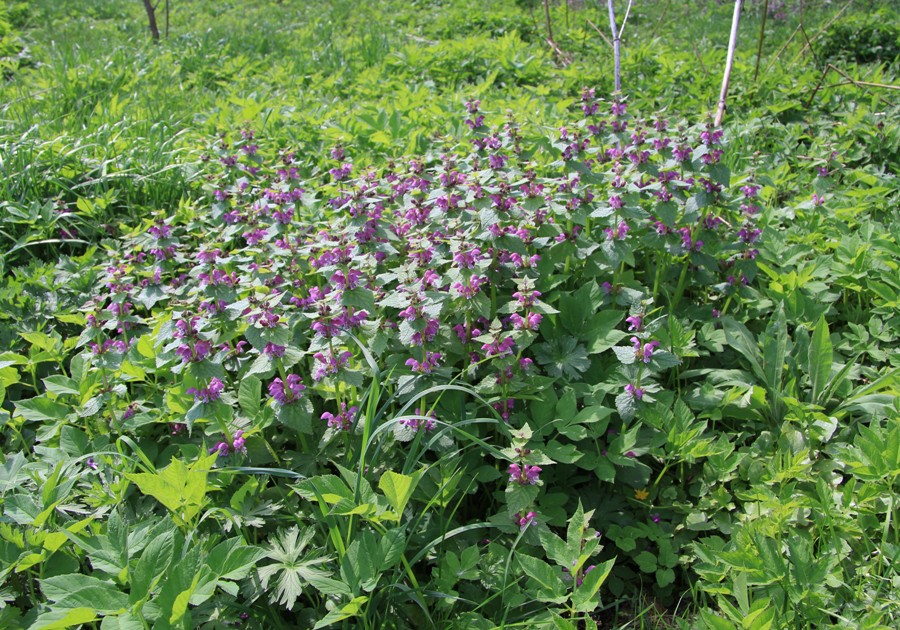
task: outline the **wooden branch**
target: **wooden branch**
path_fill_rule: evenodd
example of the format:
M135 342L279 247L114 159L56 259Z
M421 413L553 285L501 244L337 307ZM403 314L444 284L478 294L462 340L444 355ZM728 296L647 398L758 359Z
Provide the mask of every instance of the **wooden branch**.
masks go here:
M701 55L694 41L691 41L691 44L700 65L702 71L706 79L710 79L710 75L704 63Z
M671 0L666 0L666 3L660 16L655 25L650 37L651 40L655 39L658 32L659 28L666 16L671 2Z
M758 78L760 62L764 40L764 35L767 16L768 12L769 0L765 0L762 22L759 36L757 58L754 73L754 82L756 82Z
M714 123L715 126L720 126L724 116L726 106L727 94L733 63L736 47L742 0L735 0L735 6L729 43L728 53L721 91L718 104L718 108Z
M546 26L549 40L552 41L554 40L552 30L550 13L549 8L549 0L544 0L545 15L546 21Z
M775 64L797 34L802 29L802 24L797 27L776 54L772 60L767 66L763 73L767 74L774 64Z
M608 45L613 49L613 44L599 28L588 18L587 21Z
M839 68L829 63L824 70L820 79L805 106L808 110L814 98L818 92L829 72L833 71L845 78L847 82L857 87L871 87L895 90L900 90L900 86L861 81L855 80Z
M828 23L821 29L820 29L812 39L807 38L807 43L793 60L795 61L805 52L806 48L810 46L812 41L814 41L820 37L850 6L854 0L849 0Z

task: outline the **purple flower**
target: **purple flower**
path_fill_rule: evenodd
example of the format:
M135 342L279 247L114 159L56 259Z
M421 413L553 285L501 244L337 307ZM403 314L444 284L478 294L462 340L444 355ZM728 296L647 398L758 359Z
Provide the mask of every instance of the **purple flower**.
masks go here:
M346 403L340 403L340 412L336 415L329 412L326 412L321 415L321 419L326 420L328 427L335 428L346 431L350 429L358 411L358 407L353 406L348 409Z
M519 512L515 513L514 520L519 527L521 531L524 531L528 526L536 521L536 513L533 511L528 511L524 516Z
M502 356L511 355L515 346L515 342L510 336L503 339L496 338L491 342L482 345L481 350L485 352L488 357L495 356Z
M542 320L543 316L540 314L531 312L533 313L527 313L525 317L516 314L510 315L510 320L516 330L537 330Z
M283 357L286 350L285 346L272 343L273 342L267 342L262 352L272 358L279 357Z
M636 358L646 363L650 363L653 354L655 350L660 344L658 341L652 341L644 343L637 337L632 337L630 340L634 348Z
M399 421L401 425L405 426L417 432L421 430L430 431L434 429L436 425L434 413L430 413L429 417L421 418L404 418Z
M324 352L318 352L313 355L314 359L314 365L313 378L317 381L321 380L327 376L334 375L338 373L341 368L346 367L352 355L350 351L345 351L336 356L332 350Z
M194 396L195 402L204 403L209 403L219 399L224 388L224 384L220 379L213 377L207 386L199 389L192 387L187 389L187 393Z
M644 397L645 390L630 383L625 386L625 392L630 396L635 399L640 400Z
M625 321L629 324L628 331L635 331L639 332L642 330L643 324L642 316L640 315L628 316Z
M509 466L508 471L510 483L515 483L521 485L536 485L539 481L539 475L542 470L539 466L520 465L514 463Z
M748 198L752 198L756 197L760 189L760 186L754 185L744 185L740 189L744 196Z
M420 362L413 358L408 359L405 363L412 371L424 374L429 374L438 367L439 363L443 357L441 353L435 352L426 352L426 357L424 361Z
M299 399L306 388L301 381L301 377L295 374L290 374L286 376L286 384L279 378L275 378L269 386L268 390L270 395L278 404L283 405L292 403Z
M235 452L246 454L245 438L243 436L243 430L239 430L235 433L232 445L232 447Z
M623 219L615 229L606 227L605 232L608 240L624 240L630 230L630 226Z

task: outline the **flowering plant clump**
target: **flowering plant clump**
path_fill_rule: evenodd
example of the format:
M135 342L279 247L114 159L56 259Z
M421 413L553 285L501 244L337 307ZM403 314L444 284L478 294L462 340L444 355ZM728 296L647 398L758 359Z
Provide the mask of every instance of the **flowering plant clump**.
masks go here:
M477 577L500 593L504 587L491 558L502 557L518 535L524 537L518 562L533 600L587 613L599 603L599 588L615 565L588 528L590 518L605 522L613 540L626 553L632 550L613 526L623 515L662 526L680 518L670 507L627 501L676 455L664 449L675 388L691 388L694 375L672 371L718 346L715 320L740 311L753 289L760 238L759 186L725 167L725 137L714 128L631 116L625 103L605 104L585 89L574 121L548 138L528 138L511 117L492 127L478 100L465 104L466 137L417 158L394 161L379 169L355 164L344 145L332 149L333 165L304 182L300 152L270 148L250 130L218 139L206 159L202 204L153 217L109 256L103 285L88 306L77 366L102 387L95 404L114 432L173 453L209 454L188 468L177 456L164 472L206 489L206 476L229 471L214 482L234 495L231 506L207 515L225 528L266 527L259 514L295 513L299 522L342 523L321 543L334 546L296 579L343 605L374 591L354 564L367 554L388 569L402 563L371 536L438 539L433 518L408 521L410 501L427 510L454 506L446 532L461 514L479 510L496 533L481 552L476 545L445 556L479 565ZM293 528L272 533L262 583L282 564L289 573L313 539ZM202 502L161 498L147 471L127 477L172 510L174 524L193 527ZM254 499L232 474L261 474L269 470L297 481L286 494L251 483L264 499ZM579 488L597 488L620 512L575 509ZM271 598L287 607L316 605L296 588ZM462 587L442 559L434 579L452 592ZM673 564L660 568L656 583L664 590L674 582ZM553 533L573 512L567 544ZM341 528L360 538L338 544ZM555 560L555 568L533 555Z

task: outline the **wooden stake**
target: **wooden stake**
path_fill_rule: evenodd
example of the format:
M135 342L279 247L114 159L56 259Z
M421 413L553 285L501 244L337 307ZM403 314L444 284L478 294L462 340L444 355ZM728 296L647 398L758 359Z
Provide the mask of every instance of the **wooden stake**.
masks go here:
M727 94L733 63L736 47L742 0L735 0L735 7L733 17L727 58L723 81L718 104L718 110L713 124L717 127L721 125L724 115L726 106Z

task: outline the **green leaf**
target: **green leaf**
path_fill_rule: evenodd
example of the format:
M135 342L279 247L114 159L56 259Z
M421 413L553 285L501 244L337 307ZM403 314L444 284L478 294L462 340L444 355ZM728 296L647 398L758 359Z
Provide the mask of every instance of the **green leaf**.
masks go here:
M359 614L363 605L370 599L366 596L360 596L354 598L349 602L340 608L331 611L314 626L312 630L317 630L320 628L324 628L337 622L352 618Z
M655 555L648 551L643 551L634 558L635 561L642 572L647 573L654 573L657 569L657 559Z
M99 613L112 614L126 609L129 604L127 595L117 589L113 583L101 580L97 578L80 574L69 574L41 580L41 590L47 599L54 602L56 608L66 608L70 609L89 608Z
M534 596L537 600L552 603L562 603L566 598L566 588L560 576L560 569L553 567L537 558L522 554L517 554L516 558L525 573L537 583L538 588Z
M585 331L585 324L594 312L596 306L601 300L601 294L599 288L595 282L591 281L585 284L574 293L561 295L559 300L560 322L569 333L581 338Z
M826 402L819 399L825 390L830 377L833 358L833 349L827 323L823 314L819 320L813 332L808 351L808 367L811 387L810 402L817 404L822 404Z
M42 614L37 617L34 622L29 628L29 630L55 630L67 628L93 622L97 619L97 615L93 609L89 607L84 607L68 610L54 610Z
M54 401L52 401L44 396L40 396L33 398L15 402L16 415L23 417L28 421L46 423L53 423L56 421L64 419L67 415L72 410L71 406Z
M309 434L313 434L312 423L312 404L307 397L302 397L294 402L279 407L276 416L279 421L284 425L299 433Z
M78 383L72 379L62 375L54 375L42 379L47 391L57 395L74 395L79 396L80 394Z
M418 482L421 472L415 477L401 474L390 471L386 471L379 481L379 487L398 516L401 516Z
M539 487L535 485L521 485L517 483L513 483L508 486L505 492L507 507L507 513L511 516L532 506L539 492Z
M709 630L737 630L735 626L729 621L705 609L700 611L700 617L703 624L699 627Z
M606 351L624 338L628 334L616 328L625 315L625 311L606 310L596 314L586 322L582 338L586 340L588 353L593 354Z
M210 551L205 562L218 579L239 580L247 576L258 560L266 556L266 551L258 547L247 545L239 538L231 538L219 544Z
M173 459L169 466L155 474L146 473L126 474L127 478L136 484L144 495L152 496L169 509L180 523L189 523L202 509L207 490L207 474L218 455L214 453L202 457L189 467L180 459Z
M675 573L673 569L669 568L664 568L656 571L656 580L658 585L662 588L664 588L671 584L675 582Z
M115 616L105 616L101 623L100 630L144 630L144 625L142 621L128 612Z
M131 594L130 601L133 603L149 597L151 592L170 565L173 557L175 544L174 530L169 530L157 536L145 547L131 576Z
M400 562L406 547L406 539L403 529L396 528L387 531L381 538L379 542L379 549L382 560L382 564L384 568L391 568Z
M261 406L261 382L259 378L254 375L250 375L243 378L239 386L238 397L239 404L243 413L252 418L256 416L260 410Z
M570 553L565 541L554 533L547 527L539 527L538 532L541 545L549 558L555 562L560 566L569 569L573 563L577 561L577 556L574 556Z
M582 584L576 587L572 595L572 602L578 612L588 612L596 608L597 604L596 595L602 585L608 577L615 562L615 557L596 566L591 570L582 576Z

